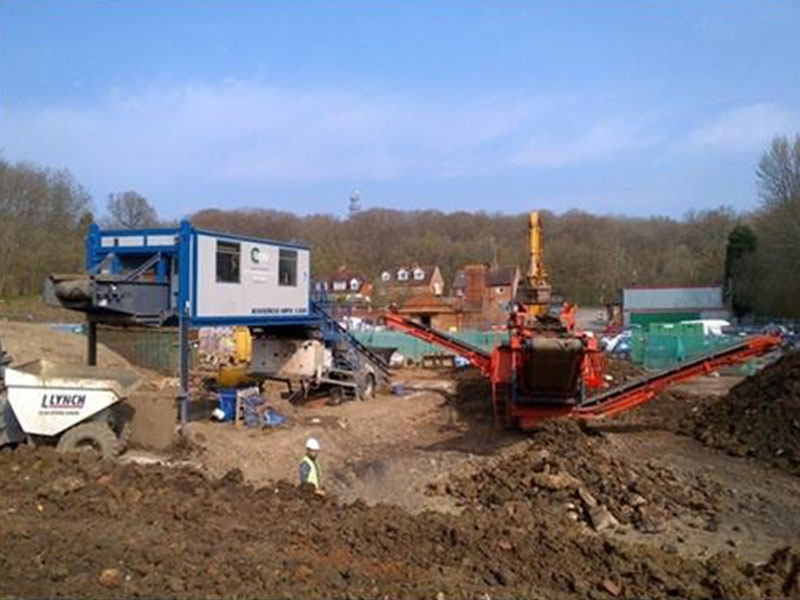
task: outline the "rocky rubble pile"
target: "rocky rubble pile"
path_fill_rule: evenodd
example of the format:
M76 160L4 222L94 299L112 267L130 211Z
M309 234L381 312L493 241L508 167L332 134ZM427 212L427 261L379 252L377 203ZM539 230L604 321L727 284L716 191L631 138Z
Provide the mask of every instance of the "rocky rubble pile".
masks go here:
M606 355L606 367L605 372L611 379L609 383L610 386L616 386L637 378L647 373L642 367L628 360L617 358L612 356Z
M718 399L710 399L706 405L689 418L683 426L683 431L693 435L707 445L724 450L733 455L755 457L768 461L793 474L800 475L800 352L794 352L784 356L732 388L728 394Z
M476 505L491 509L511 500L522 500L543 511L566 511L570 519L585 521L597 531L622 525L647 533L656 533L662 530L666 519L688 511L711 522L719 508L720 489L705 476L697 475L688 480L680 477L672 470L649 463L642 465L630 463L614 456L608 449L603 436L585 434L576 423L569 421L550 421L544 423L524 448L494 459L490 466L484 467L465 477L453 477L436 485L432 492L452 495L463 505Z
M574 523L535 511L516 491L505 500L475 491L476 504L457 516L428 512L413 516L394 506L338 505L334 500L307 495L283 483L255 490L244 483L239 471L213 481L194 471L156 466L118 465L96 461L87 456L63 456L47 449L0 451L0 528L3 532L0 556L4 595L11 597L66 597L101 598L168 597L438 598L573 597L799 597L800 556L787 549L759 567L741 563L734 557L715 557L708 561L692 560L600 535L582 535ZM584 481L596 501L613 507L609 491L579 468L571 475ZM561 474L563 470L537 471L540 481L558 481L540 477ZM652 494L645 486L631 493ZM555 464L554 458L544 457L543 464Z

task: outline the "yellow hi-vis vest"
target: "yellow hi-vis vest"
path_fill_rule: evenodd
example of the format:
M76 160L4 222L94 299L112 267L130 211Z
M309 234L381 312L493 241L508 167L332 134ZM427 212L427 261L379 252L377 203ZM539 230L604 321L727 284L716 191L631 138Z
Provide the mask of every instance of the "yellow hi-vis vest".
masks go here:
M306 464L309 470L305 480L301 481L301 484L312 484L316 489L320 489L322 486L322 480L321 471L317 462L306 455L302 460L300 464Z

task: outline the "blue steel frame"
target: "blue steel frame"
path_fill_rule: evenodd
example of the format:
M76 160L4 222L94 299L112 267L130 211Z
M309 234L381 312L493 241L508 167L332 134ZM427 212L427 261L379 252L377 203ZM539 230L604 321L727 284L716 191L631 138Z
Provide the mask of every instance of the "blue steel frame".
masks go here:
M300 326L320 325L324 317L307 297L307 314L286 316L248 315L229 317L197 317L197 236L202 234L223 238L305 250L311 250L308 246L240 235L195 228L187 221L182 221L179 228L151 228L131 230L101 230L95 223L91 224L86 240L86 269L90 272L111 253L118 257L112 262L111 269L113 273L119 272L120 266L119 256L130 255L152 255L160 252L161 258L157 267L157 277L160 282L168 274L165 270L168 264L167 257L178 257L178 302L176 311L182 314L188 303L189 311L189 325L193 327L208 326L234 326L238 325L255 327ZM144 236L145 246L120 246L102 247L101 238L109 235L123 237ZM178 237L176 245L147 245L147 236L173 235ZM309 280L309 293L311 284Z

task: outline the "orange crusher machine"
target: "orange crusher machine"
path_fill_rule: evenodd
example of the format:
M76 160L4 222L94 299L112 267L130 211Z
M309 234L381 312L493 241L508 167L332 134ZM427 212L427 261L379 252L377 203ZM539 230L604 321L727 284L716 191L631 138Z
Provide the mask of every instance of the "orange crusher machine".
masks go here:
M587 390L605 387L605 355L598 347L597 339L575 329L575 307L566 302L559 319L549 315L551 290L543 258L542 227L538 212L531 212L529 222L530 244L530 267L528 276L522 283L508 321L509 340L488 352L449 335L393 313L383 315L387 326L441 347L469 360L491 383L495 422L503 421L509 425L528 429L545 417L570 416L586 420L609 416L634 407L655 397L670 386L728 365L739 363L774 349L781 344L780 338L771 336L753 336L723 349L697 357L673 367L589 396Z

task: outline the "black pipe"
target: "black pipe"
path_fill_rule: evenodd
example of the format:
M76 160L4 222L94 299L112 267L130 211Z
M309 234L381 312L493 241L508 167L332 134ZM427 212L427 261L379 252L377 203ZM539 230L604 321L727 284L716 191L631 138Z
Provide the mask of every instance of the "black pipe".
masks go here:
M91 366L97 366L97 322L89 318L87 321L87 364Z

